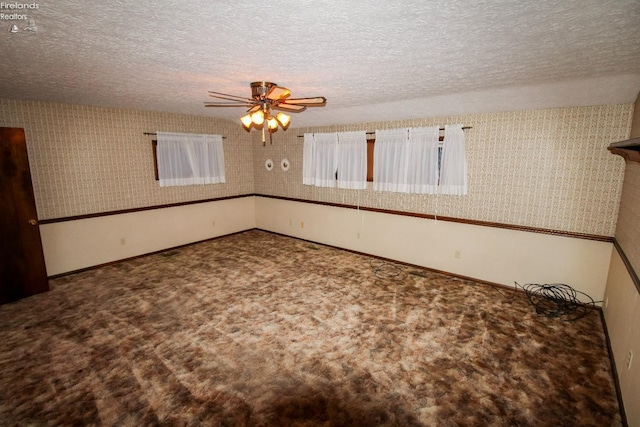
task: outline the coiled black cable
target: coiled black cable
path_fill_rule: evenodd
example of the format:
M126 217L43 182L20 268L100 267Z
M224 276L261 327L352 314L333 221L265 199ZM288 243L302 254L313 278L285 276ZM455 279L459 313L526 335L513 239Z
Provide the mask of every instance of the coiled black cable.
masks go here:
M515 281L515 288L519 287L523 289L529 301L535 308L537 314L552 318L561 318L566 321L575 321L589 314L595 307L596 302L588 295L574 289L570 286L565 284L530 284L520 285ZM584 296L589 301L583 302L577 298L579 294Z
M370 265L374 274L378 279L389 280L394 279L399 280L403 280L407 277L407 273L399 266L381 259L370 259Z

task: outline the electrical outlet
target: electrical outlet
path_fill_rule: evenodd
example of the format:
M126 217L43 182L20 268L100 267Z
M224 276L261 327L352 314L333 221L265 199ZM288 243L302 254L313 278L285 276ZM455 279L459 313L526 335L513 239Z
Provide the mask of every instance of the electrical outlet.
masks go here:
M631 365L633 358L633 354L632 350L629 350L627 357L627 369L631 370Z
M357 239L360 239L360 232L357 232Z
M456 259L460 259L461 257L461 251L457 250L454 252L454 256Z
M300 224L301 228L304 228L304 222L301 222Z
M216 223L216 222L214 219L212 222L212 226L215 227Z
M120 244L124 246L125 244L126 246L126 240L124 237L120 239Z

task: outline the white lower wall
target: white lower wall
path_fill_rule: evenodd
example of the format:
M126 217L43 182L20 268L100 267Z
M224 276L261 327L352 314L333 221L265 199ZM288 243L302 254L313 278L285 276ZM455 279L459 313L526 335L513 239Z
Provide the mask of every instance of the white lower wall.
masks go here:
M255 228L255 215L254 196L172 207L46 224L40 226L41 236L48 276L50 276L140 255L240 231Z
M603 310L617 372L628 423L630 427L640 427L640 296L626 267L617 250L614 250L612 255L607 285L605 294ZM630 365L628 365L628 358L631 351L632 357Z
M256 226L262 229L330 245L509 286L528 283L564 283L591 296L596 302L603 299L612 248L612 243L552 235L417 218L262 197L256 197Z
M609 243L536 233L417 218L269 198L248 196L240 198L40 225L48 276L60 274L257 227L263 229L287 235L509 286L517 283L565 283L599 301L603 299L613 244Z

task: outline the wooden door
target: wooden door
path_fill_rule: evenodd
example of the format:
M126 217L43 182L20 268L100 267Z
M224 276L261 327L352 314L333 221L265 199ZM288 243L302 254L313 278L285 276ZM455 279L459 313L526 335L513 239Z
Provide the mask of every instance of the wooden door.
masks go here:
M35 203L29 166L24 130L16 128L0 128L0 295L0 304L49 290Z

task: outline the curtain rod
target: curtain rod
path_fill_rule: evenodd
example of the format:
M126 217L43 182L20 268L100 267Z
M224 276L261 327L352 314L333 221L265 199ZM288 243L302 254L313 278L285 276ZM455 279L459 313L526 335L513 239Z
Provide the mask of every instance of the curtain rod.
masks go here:
M157 136L157 133L153 132L143 132L144 135L155 136ZM224 136L222 136L222 139L228 139Z
M474 127L470 126L463 126L462 129L464 130L468 129L472 129ZM366 135L375 135L375 131L371 132L372 131L368 131L367 130ZM446 129L444 127L440 127L439 130L442 131ZM297 137L304 137L304 135L297 135Z

